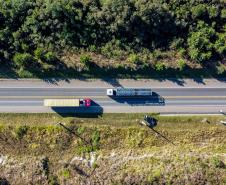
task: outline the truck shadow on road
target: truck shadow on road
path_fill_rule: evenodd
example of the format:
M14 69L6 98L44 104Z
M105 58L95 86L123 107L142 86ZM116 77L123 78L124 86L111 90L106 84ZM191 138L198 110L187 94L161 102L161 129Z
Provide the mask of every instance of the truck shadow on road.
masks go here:
M91 102L91 107L52 107L52 110L56 113L63 117L72 117L89 118L97 118L101 116L102 116L103 112L103 108L97 103L93 101Z
M147 96L131 97L119 97L111 96L110 98L115 101L122 104L127 104L131 106L164 106L165 104L165 99L161 96L158 94L154 92L153 91L152 96Z

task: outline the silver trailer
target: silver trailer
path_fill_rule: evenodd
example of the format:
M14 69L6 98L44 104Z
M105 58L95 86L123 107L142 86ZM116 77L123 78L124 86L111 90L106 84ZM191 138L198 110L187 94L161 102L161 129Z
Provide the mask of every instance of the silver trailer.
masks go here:
M115 88L113 89L107 89L107 95L110 96L152 96L152 92L151 89L143 89L127 88Z

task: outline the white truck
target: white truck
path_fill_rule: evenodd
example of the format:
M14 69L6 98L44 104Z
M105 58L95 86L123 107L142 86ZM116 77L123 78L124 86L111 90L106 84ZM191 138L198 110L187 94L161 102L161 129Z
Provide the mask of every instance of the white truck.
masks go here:
M87 98L88 99L45 99L44 102L44 106L51 107L79 107L84 106L82 107L87 107L91 106L91 100Z
M150 89L144 89L128 88L115 88L111 89L107 89L107 96L152 96L152 90Z

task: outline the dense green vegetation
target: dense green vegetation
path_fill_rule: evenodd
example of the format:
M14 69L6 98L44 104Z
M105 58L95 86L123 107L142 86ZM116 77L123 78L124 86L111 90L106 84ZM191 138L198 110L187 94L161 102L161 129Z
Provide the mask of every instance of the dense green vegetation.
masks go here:
M102 76L107 74L120 73L127 73L147 75L154 74L171 74L175 75L175 71L189 76L192 70L198 71L207 70L207 73L218 75L225 75L226 67L225 61L226 49L226 6L224 0L147 0L0 0L0 49L1 73L11 70L11 77L15 71L15 76L19 76L23 77L34 76L40 77L47 76L66 76L75 77L80 74L93 73L93 74L102 72Z

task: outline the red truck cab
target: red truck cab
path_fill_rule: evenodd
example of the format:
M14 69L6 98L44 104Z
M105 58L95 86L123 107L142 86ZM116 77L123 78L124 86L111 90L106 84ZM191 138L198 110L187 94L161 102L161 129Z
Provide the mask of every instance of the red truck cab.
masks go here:
M85 107L90 107L91 105L91 99L87 99L89 98L85 99L84 98Z

